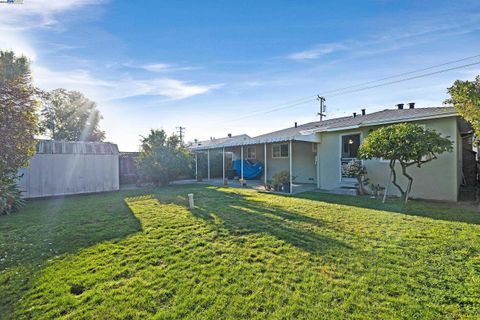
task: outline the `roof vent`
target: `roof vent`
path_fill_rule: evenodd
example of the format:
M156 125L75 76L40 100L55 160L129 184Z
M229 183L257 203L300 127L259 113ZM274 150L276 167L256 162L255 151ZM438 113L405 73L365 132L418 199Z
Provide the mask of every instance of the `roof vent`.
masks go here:
M415 107L415 103L413 102L409 103L408 104L410 109L414 109Z
M397 106L398 110L402 110L404 108L404 104L403 103L401 104L397 104Z
M299 127L298 126L297 122L295 122L294 125L295 128Z
M362 115L366 115L366 109L361 109Z
M228 133L228 138L231 138L232 136L232 134L230 133Z
M357 113L355 111L353 114L354 119L355 118L356 118Z

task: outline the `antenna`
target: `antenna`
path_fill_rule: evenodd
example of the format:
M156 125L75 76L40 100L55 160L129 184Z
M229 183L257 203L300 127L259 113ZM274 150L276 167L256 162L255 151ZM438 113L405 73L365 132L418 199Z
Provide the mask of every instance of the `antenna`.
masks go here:
M324 104L326 100L325 97L323 97L319 95L317 95L317 101L321 102L320 103L320 112L316 114L320 116L320 121L322 121L324 116L325 118L326 116L326 105Z

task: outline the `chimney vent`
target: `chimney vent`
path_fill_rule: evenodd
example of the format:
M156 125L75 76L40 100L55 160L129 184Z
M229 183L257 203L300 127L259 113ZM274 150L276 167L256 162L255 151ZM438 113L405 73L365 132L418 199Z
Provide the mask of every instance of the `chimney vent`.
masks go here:
M361 109L362 115L366 115L366 109Z
M294 124L295 129L296 128L298 127L297 122L294 123Z
M410 109L414 109L415 107L415 103L413 102L409 103L408 104Z
M357 113L355 111L353 114L354 119L355 118L356 118Z
M231 138L232 136L232 134L230 133L228 133L228 138Z
M398 110L402 110L404 108L404 104L403 103L401 104L397 104L397 106Z

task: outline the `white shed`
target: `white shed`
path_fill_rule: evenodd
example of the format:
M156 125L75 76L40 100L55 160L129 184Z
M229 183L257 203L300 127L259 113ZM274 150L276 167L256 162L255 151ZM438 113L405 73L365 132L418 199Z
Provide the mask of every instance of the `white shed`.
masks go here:
M40 140L37 144L37 152L30 160L29 166L18 171L21 176L19 184L25 198L29 198L99 192L119 190L119 154L117 144L92 142L75 142Z

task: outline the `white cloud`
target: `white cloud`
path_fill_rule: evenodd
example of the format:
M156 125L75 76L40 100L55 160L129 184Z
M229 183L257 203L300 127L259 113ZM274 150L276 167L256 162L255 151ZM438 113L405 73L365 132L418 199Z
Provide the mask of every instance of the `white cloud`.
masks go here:
M303 60L316 59L328 54L340 51L347 50L351 47L345 43L328 43L324 44L318 45L312 49L297 52L293 53L288 56L290 59L297 60Z
M61 87L71 90L77 90L82 92L89 97L99 102L104 101L147 95L158 96L174 100L183 99L202 94L221 87L221 84L199 85L165 77L152 79L139 79L126 77L113 80L108 80L96 77L86 70L55 71L41 66L33 66L33 75L35 83L38 87L46 90L50 90Z
M137 64L128 63L123 65L130 68L142 69L150 72L157 73L161 73L177 71L187 71L200 69L199 67L187 66L181 66L164 63L139 64Z
M150 79L142 79L134 78L124 75L114 81L106 77L97 77L87 70L82 69L66 70L55 70L44 66L41 61L37 61L38 54L31 41L31 33L39 28L47 28L60 23L57 19L62 13L89 5L97 5L106 1L98 0L30 0L21 5L3 5L0 14L0 50L12 50L19 54L23 54L32 60L32 72L36 86L46 90L50 90L61 87L71 90L79 90L89 97L99 102L145 95L160 96L172 100L182 99L205 93L222 86L218 84L205 85L195 84L166 77ZM140 68L152 72L160 72L191 69L188 67L177 67L162 63L155 63L138 66L126 65L131 67ZM53 51L64 50L69 50L75 47L53 42L47 50Z
M59 13L80 8L87 5L97 5L104 2L100 0L30 0L18 5L2 5L2 9L0 13L0 20L3 25L10 24L10 28L23 29L42 26L48 26L57 23L57 22L54 16Z
M167 64L161 63L158 63L154 64L149 64L141 66L142 69L153 72L162 72L171 69L171 66Z

